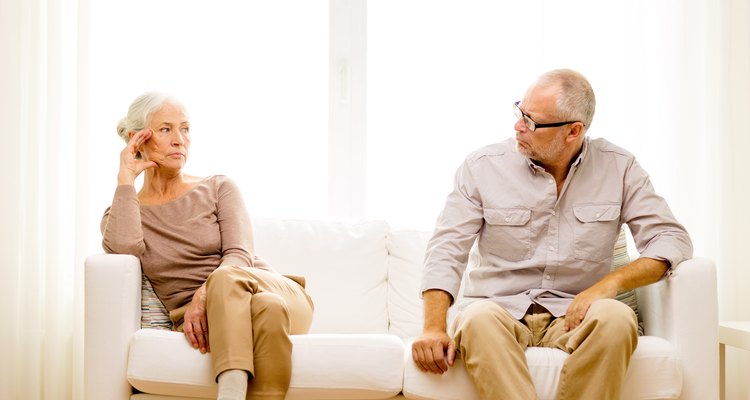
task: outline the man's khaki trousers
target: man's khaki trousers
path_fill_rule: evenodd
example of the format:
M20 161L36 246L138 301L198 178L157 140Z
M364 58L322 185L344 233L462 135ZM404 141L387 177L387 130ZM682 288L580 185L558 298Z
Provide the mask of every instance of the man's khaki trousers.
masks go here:
M223 266L216 269L209 277L206 284L207 298L206 302L209 331L209 342L215 377L229 369L238 369L248 371L250 380L246 399L284 399L291 379L291 362L292 344L288 336L292 334L304 334L309 330L313 313L313 303L303 288L304 280L295 277L291 279L279 274L255 268ZM186 305L169 313L176 330L181 331Z
M557 400L613 400L618 399L631 356L637 344L637 322L635 314L628 306L617 300L605 299L594 302L580 325L567 333L564 329L565 317L555 318L547 312L526 314L522 321L515 320L507 311L497 304L488 300L473 303L460 313L453 325L454 339L468 372L482 399L487 400L507 399L532 400L537 398L536 393L525 358L525 349L530 346L557 348L570 354L563 366L556 395Z

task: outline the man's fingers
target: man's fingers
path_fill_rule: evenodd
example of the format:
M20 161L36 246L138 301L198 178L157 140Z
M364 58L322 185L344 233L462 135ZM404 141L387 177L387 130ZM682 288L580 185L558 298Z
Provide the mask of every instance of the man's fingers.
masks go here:
M435 345L431 345L424 343L415 342L412 346L412 355L416 365L421 371L433 373L442 374L444 371L438 364L442 357L442 347L438 344L439 350L436 351Z
M581 324L586 315L590 305L583 305L579 306L576 304L571 304L571 305L567 312L565 319L565 330L569 331L574 329Z
M451 340L448 345L447 350L447 360L448 366L453 366L455 361L455 345L454 341Z
M432 348L432 357L433 361L432 365L434 373L440 374L444 373L448 367L445 358L445 349L441 343L436 343Z
M434 353L433 346L429 346L423 350L422 355L423 355L423 359L422 363L424 367L426 372L435 373L439 373L440 370L436 364L436 359Z
M416 365L421 371L439 374L445 373L449 367L453 365L455 358L455 345L453 341L446 337L445 339L440 339L430 338L418 340L412 343L412 356Z
M412 346L412 353L413 359L418 368L423 372L427 372L428 371L424 364L424 354L421 348L422 347L415 343Z

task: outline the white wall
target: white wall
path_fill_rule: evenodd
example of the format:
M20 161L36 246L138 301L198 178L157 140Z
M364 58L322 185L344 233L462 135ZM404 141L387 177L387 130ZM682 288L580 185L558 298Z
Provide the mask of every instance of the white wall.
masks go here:
M720 250L721 262L718 267L720 320L750 320L750 262L748 258L748 229L750 222L750 179L747 173L750 144L750 50L750 5L744 0L723 1L721 32L721 68L718 72L721 77L722 101L721 112L716 115L715 130L706 133L721 142L721 162L722 168L720 200L720 206L716 213L720 218L722 230ZM727 347L727 399L750 399L750 351L734 349Z

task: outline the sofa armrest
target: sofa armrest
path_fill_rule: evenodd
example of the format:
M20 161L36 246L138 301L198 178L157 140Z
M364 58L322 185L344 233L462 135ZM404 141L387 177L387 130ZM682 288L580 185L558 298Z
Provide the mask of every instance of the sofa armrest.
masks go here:
M92 400L100 399L117 400L129 399L132 391L126 374L129 343L135 331L140 328L141 270L138 258L130 255L98 254L87 258L85 262L85 288L84 391L85 399Z
M717 399L719 391L718 350L718 308L716 274L716 268L711 260L703 258L694 258L678 265L668 277L656 283L638 289L637 294L640 311L644 322L645 334L665 338L675 346L676 354L682 363L684 384L680 399L689 400L698 400Z

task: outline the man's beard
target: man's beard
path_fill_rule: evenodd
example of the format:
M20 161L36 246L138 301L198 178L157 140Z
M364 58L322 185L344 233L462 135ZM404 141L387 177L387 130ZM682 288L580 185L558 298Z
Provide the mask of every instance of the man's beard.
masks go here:
M559 136L555 136L554 140L540 148L534 149L530 148L530 145L526 144L526 147L522 146L517 139L516 144L516 148L519 153L534 161L544 164L547 164L556 159L563 153L564 147L564 142L563 138Z

